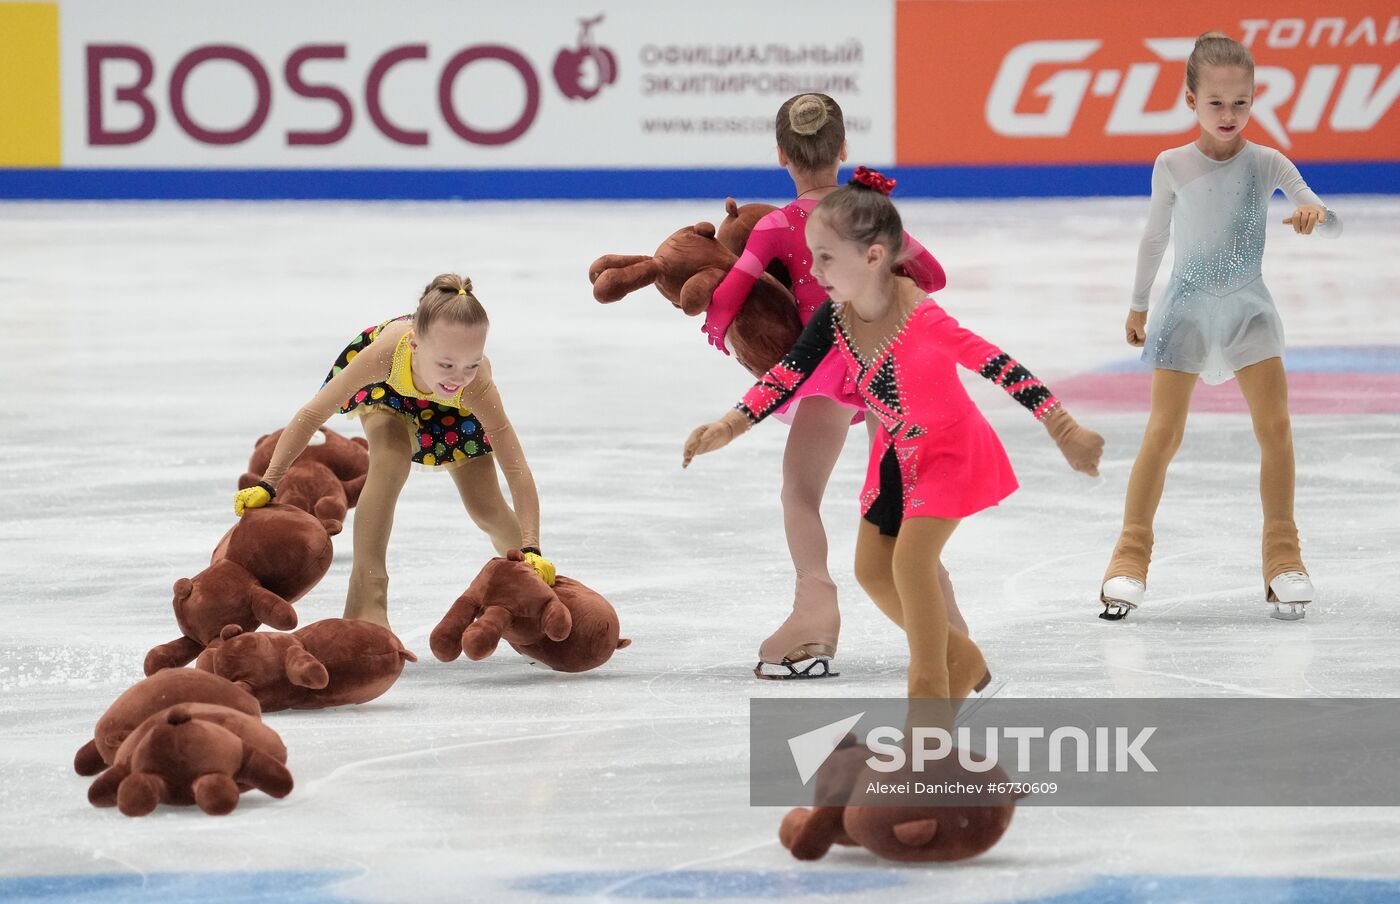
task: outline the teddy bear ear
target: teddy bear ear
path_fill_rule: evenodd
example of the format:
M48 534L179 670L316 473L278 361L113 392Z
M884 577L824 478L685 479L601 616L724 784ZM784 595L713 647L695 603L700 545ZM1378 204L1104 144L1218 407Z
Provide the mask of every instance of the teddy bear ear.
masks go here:
M353 442L367 449L368 447L368 443L367 438L359 436L351 438L351 442Z
M522 552L520 549L512 549L508 551L506 558L510 561L515 562L521 562L525 560Z
M173 587L174 596L177 601L183 601L188 598L192 594L193 586L193 582L187 578L181 578L176 581Z
M226 641L243 633L243 629L237 624L228 624L223 627L219 634L219 639Z

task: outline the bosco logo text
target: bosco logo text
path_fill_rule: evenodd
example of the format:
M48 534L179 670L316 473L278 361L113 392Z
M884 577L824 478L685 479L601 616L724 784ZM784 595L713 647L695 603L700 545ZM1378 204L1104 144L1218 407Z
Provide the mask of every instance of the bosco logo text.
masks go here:
M336 111L330 125L316 129L287 127L280 139L288 146L336 145L349 135L358 115L366 117L377 133L397 145L422 147L431 143L428 116L432 110L455 136L472 145L493 146L513 143L529 130L539 115L542 87L534 65L521 50L504 44L482 43L453 50L435 71L435 98L394 111L388 110L386 80L397 68L429 64L430 49L427 43L404 43L370 51L340 43L305 43L295 46L276 62L245 47L216 42L188 49L163 68L159 56L136 44L90 43L85 45L87 142L91 146L136 145L155 133L161 116L158 99L179 131L197 143L215 146L239 145L260 135L268 125L275 99L280 106L286 98L328 105ZM236 90L251 100L240 122L213 125L206 121L209 97L199 97L193 89L195 73L210 63L236 73ZM555 74L566 97L591 97L617 76L609 51L585 43L580 49L587 61L572 67L568 80L560 78L564 55L556 62ZM489 76L502 85L514 80L519 89L454 98L454 88L465 73L482 64L495 69ZM314 63L318 74L314 79L305 72ZM236 104L221 104L243 109L241 97Z

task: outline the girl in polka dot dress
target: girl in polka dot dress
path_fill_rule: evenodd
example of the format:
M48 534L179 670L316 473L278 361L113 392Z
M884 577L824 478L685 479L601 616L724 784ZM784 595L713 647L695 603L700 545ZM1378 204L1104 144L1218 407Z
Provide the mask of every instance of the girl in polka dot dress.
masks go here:
M498 553L520 548L542 578L552 584L555 570L539 549L539 500L533 477L503 406L484 349L489 324L485 310L472 292L471 281L453 273L436 277L423 292L415 313L386 321L361 333L338 357L319 392L299 411L283 432L260 483L235 495L235 513L266 505L275 495L277 485L320 427L337 411L360 418L369 443L370 466L354 522L354 558L344 615L388 626L386 550L398 498L412 464L450 473L471 519L487 534ZM497 461L505 475L515 509L504 500L496 474Z
M783 460L782 502L788 547L797 575L792 611L782 625L760 645L756 676L764 678L825 677L835 654L840 626L836 587L827 568L828 544L820 512L823 495L851 425L865 419L866 404L834 352L774 416L791 425ZM779 163L788 170L797 193L796 200L760 220L751 233L741 257L714 293L703 329L712 345L727 354L724 337L757 279L771 262L782 263L790 275L801 321L805 326L828 296L812 276L806 237L807 218L820 200L837 189L837 172L847 155L842 111L833 99L822 93L793 96L780 107L775 121ZM927 292L940 291L947 282L941 264L907 233L899 270ZM954 625L966 630L945 571L940 575ZM868 426L873 438L875 421Z

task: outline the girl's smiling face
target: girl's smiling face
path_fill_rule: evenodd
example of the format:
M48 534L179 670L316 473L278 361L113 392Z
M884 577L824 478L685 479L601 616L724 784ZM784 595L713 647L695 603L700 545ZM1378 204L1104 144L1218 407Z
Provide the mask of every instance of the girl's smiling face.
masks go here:
M1188 106L1195 112L1203 133L1218 142L1226 144L1235 142L1249 120L1254 92L1254 79L1246 70L1233 66L1206 66L1200 71L1196 93L1188 90L1186 96Z
M416 333L411 341L414 352L412 363L413 378L419 389L446 398L452 398L461 389L474 380L483 362L487 328L484 323L470 326L448 322L433 323L430 333Z

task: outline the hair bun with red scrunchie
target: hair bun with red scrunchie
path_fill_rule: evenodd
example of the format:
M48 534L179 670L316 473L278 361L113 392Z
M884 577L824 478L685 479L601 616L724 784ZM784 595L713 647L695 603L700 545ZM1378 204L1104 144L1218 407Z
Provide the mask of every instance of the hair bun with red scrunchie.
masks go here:
M860 165L856 170L853 177L847 185L859 185L885 195L890 195L897 184L897 180L885 176L877 171L868 168Z

